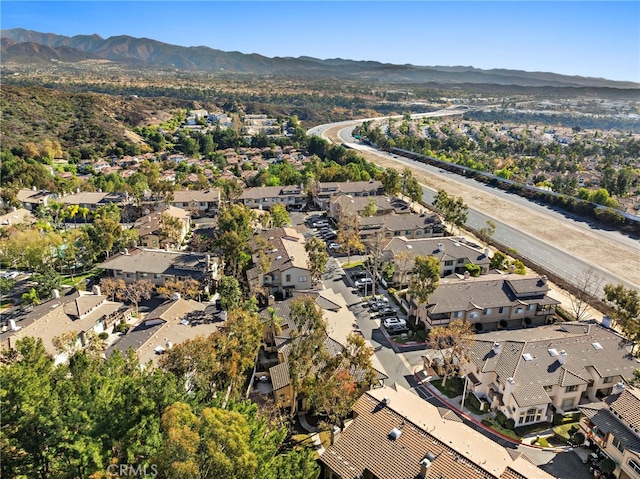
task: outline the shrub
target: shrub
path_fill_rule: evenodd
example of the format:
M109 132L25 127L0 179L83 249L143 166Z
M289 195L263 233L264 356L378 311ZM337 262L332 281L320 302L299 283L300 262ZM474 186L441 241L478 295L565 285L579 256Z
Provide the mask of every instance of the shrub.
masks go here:
M581 432L579 431L574 434L573 434L572 438L575 443L579 445L583 444L586 438L584 434Z
M98 338L102 340L106 340L109 336L110 335L106 332L104 331L98 334Z
M615 469L616 467L616 463L611 459L607 457L608 458L604 458L599 464L599 468L605 473L608 474L612 473Z
M465 264L465 269L468 273L469 271L470 276L475 277L479 276L481 271L481 266L470 263L466 263L468 264Z
M483 324L479 322L476 322L474 326L477 332L478 331L482 331L483 329Z
M499 324L501 328L507 328L508 324L506 320L500 320Z
M524 322L526 326L530 326L532 322L531 318L527 317L524 320Z

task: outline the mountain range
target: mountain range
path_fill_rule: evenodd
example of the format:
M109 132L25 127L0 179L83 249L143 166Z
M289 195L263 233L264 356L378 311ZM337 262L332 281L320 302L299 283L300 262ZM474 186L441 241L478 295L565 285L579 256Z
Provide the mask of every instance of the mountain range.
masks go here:
M325 60L309 57L267 57L257 54L245 54L238 52L227 52L203 46L187 47L173 45L146 38L139 38L123 35L104 39L97 35L77 35L72 37L21 29L6 29L0 31L0 52L3 64L14 63L22 64L60 62L70 63L91 60L104 60L141 67L211 72L250 73L258 75L284 75L322 78L326 77L398 83L483 84L510 85L526 87L580 87L633 89L640 88L638 83L613 81L608 79L564 75L552 73L501 69L484 70L471 67L463 67L398 65L371 61L357 61L341 59L329 59Z

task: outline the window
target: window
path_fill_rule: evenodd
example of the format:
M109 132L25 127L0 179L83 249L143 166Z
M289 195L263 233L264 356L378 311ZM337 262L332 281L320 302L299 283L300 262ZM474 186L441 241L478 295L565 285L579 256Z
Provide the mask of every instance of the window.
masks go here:
M564 399L562 403L562 409L567 410L573 408L574 404L575 398L566 398L568 399Z
M148 274L146 273L142 273L139 275L143 278L149 277L148 276Z
M545 392L551 392L553 390L553 386L551 385L545 385L543 388Z
M307 282L307 276L299 276L299 277L298 281L301 282Z
M542 414L542 409L531 408L524 412L520 413L518 424L528 423L533 422L540 422Z
M629 467L637 474L640 475L640 464L633 459L629 459L628 462Z
M567 386L565 390L567 392L574 392L578 390L578 386L576 385L570 385L572 386Z
M469 317L470 319L474 319L478 318L479 314L478 312L473 312L469 314Z
M519 307L515 309L515 314L522 314L523 310L523 308L521 307Z
M453 315L454 318L462 318L464 314L464 312L462 311L455 311Z
M498 314L503 314L505 309L504 307L500 307L498 311L500 313Z
M624 449L625 450L620 441L614 436L613 435L611 442L612 445L622 453L624 453Z
M290 282L291 280L291 275L289 274L287 274L285 278L286 283L287 282Z
M445 266L451 266L453 265L453 261L451 260L445 261Z
M606 377L603 379L603 383L609 383L613 382L613 377Z
M529 304L526 309L528 310L526 311L531 311L535 309L535 305L533 304Z
M487 308L483 310L483 315L491 315L492 313L492 308Z
M154 279L158 279L162 276L161 275L157 273L153 275Z

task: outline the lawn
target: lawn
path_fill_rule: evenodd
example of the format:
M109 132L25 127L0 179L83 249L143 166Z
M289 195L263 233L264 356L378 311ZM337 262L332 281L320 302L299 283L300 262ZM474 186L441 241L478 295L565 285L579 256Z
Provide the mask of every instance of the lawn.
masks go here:
M493 430L498 432L519 442L522 440L522 437L517 434L514 430L508 429L502 426L493 418L486 418L482 420L483 424L487 426Z
M448 397L451 398L462 395L464 386L464 381L457 376L455 376L447 379L445 386L442 385L442 380L440 379L432 381L431 384L437 388L441 392Z
M75 275L73 278L69 277L64 277L61 282L62 285L72 287L79 283L83 282L87 279L93 278L95 276L99 276L104 271L101 269L93 269L86 273L79 275Z

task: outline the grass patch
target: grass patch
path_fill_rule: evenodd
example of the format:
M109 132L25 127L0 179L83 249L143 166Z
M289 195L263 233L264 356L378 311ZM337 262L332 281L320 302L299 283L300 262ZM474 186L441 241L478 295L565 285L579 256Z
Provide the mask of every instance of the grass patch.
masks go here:
M515 428L516 432L522 436L524 436L548 430L551 426L551 424L547 422L541 422L543 423L538 423L526 426L522 426Z
M480 410L480 402L473 393L469 393L465 401L465 405L468 410L474 414L479 415L485 415L488 411L484 411Z
M364 262L362 261L356 261L358 262L347 263L342 265L342 268L345 269L345 270L364 265Z
M441 378L430 383L435 386L439 391L448 397L451 398L461 395L463 391L464 385L463 381L459 377L455 376L448 379L443 387Z
M560 440L564 442L568 441L574 433L580 430L578 421L573 423L569 423L560 425L553 427L553 431L555 436Z
M521 436L513 430L505 428L496 421L495 418L486 418L482 420L483 424L496 431L519 442L522 440Z

